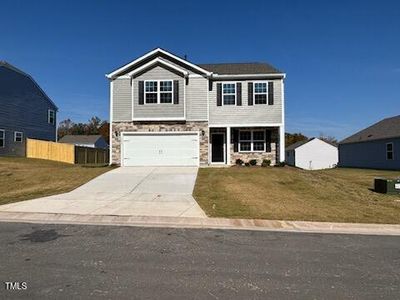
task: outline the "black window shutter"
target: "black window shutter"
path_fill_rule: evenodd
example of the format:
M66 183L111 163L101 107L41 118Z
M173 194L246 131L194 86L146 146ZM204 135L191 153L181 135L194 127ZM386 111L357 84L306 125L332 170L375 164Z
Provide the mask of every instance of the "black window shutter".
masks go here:
M222 85L221 83L217 83L217 106L222 106Z
M271 152L271 132L270 130L266 130L266 152Z
M268 82L268 105L273 105L274 103L274 86L273 82Z
M237 83L236 86L236 99L237 97L236 102L239 107L240 106L242 105L242 87L241 83Z
M179 82L178 80L174 80L173 85L174 83L174 104L179 104Z
M234 152L238 152L238 145L239 135L239 131L236 129L231 130L233 131L233 138L234 148Z
M248 105L253 105L253 82L248 82Z
M139 81L138 84L139 84L138 95L138 101L139 105L143 105L144 103L144 81Z

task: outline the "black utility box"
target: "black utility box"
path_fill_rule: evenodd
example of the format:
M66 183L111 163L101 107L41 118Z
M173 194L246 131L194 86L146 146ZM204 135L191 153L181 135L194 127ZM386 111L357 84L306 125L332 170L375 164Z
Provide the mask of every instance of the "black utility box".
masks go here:
M375 178L374 187L375 192L387 194L400 194L400 178L394 179L379 178Z

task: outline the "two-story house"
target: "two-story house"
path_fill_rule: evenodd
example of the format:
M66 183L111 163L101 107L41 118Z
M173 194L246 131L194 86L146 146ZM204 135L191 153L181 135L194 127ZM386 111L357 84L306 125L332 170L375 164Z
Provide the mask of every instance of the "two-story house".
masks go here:
M162 49L158 48L106 75L110 83L110 151L111 163L126 166L192 166L216 164L234 165L237 159L241 159L245 162L255 158L259 165L263 159L269 159L274 164L285 159L284 130L284 82L285 74L268 64L260 63L194 64Z
M52 141L56 141L56 119L57 107L54 103L45 93L34 80L31 76L4 61L0 61L0 155L9 156L25 156L26 138L29 138Z

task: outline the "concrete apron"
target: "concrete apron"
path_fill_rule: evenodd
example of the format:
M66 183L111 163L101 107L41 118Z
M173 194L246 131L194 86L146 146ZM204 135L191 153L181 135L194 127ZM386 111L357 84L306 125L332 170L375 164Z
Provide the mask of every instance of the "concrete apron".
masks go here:
M128 167L126 168L117 168L94 179L69 193L18 202L0 206L0 212L40 213L47 214L68 214L87 215L147 216L182 217L207 217L192 196L198 169L194 167Z
M206 218L200 217L165 217L143 216L126 216L104 215L53 214L47 213L0 212L0 222L40 223L43 224L70 224L93 225L129 226L146 227L183 228L221 229L230 230L247 230L268 231L291 232L314 233L349 234L376 235L385 235L400 236L400 225L380 224L342 223L318 222L269 220L243 219Z

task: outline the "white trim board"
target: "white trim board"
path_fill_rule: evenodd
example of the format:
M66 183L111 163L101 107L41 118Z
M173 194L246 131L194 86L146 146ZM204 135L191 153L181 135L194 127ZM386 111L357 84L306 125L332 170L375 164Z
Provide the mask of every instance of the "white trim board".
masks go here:
M211 128L228 127L278 127L282 126L282 123L255 123L239 124L235 123L237 124L231 123L233 124L211 124L207 125Z
M160 48L156 48L131 62L106 75L107 78L111 79L117 75L119 73L125 70L135 64L152 55L157 53L158 52L162 53L174 59L191 67L192 68L197 70L209 76L213 73L211 72L210 72L200 67L181 58L167 51Z
M262 74L239 74L219 75L214 73L213 75L212 73L212 78L213 80L222 79L229 79L229 78L233 79L237 78L239 79L244 78L249 79L266 78L285 78L287 74L283 73L278 73L272 74L274 73Z
M160 118L154 117L149 117L147 118L134 118L131 120L127 120L130 121L184 121L187 120L183 117L158 117Z
M169 68L173 69L178 72L182 73L185 77L189 75L189 72L172 64L171 64L166 61L159 58L157 58L136 69L127 74L131 77L140 72L143 70L145 70L153 65L157 64L158 63L168 67Z

